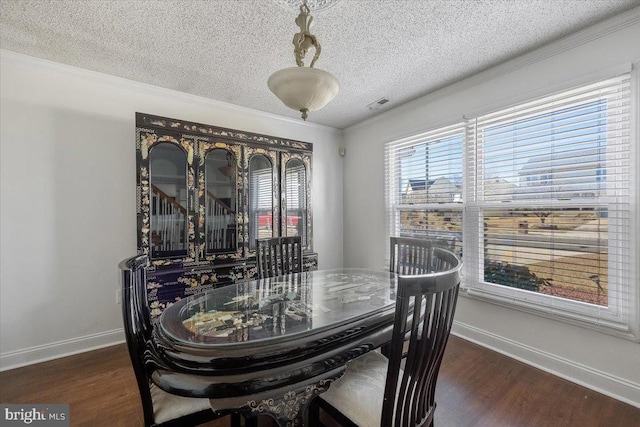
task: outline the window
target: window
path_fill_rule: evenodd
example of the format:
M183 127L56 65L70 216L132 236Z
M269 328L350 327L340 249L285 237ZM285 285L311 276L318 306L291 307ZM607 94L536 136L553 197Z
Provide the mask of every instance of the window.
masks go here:
M463 148L464 124L460 124L396 142L388 145L385 156L386 172L386 196L388 212L389 235L405 237L422 237L440 241L442 245L452 248L460 255L462 250L463 186Z
M637 293L630 236L633 231L631 212L632 181L629 176L633 161L630 150L630 75L624 75L468 120L463 124L437 130L412 138L388 143L386 148L387 186L386 190L390 235L416 235L431 237L457 233L464 236L464 284L467 294L628 332ZM452 186L436 186L445 177Z
M256 239L269 238L274 237L273 222L273 187L272 164L268 157L261 154L251 156L249 163L249 221L251 225L249 228L249 246L252 251L256 248Z
M285 178L284 182L286 202L285 223L284 228L285 232L285 236L301 236L303 248L307 246L307 182L306 169L304 163L300 160L295 158L288 161L285 166Z

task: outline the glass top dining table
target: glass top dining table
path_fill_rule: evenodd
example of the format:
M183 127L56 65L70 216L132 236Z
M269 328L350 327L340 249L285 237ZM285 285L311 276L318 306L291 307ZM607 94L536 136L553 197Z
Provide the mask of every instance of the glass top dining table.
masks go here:
M238 348L241 343L263 343L276 340L287 341L334 330L342 325L349 325L361 318L368 318L395 305L395 275L385 271L358 269L338 269L306 272L242 283L208 291L198 296L182 300L165 311L160 319L161 328L174 342L189 346L213 349L226 346Z
M291 407L291 401L281 402L282 396L306 405L311 397L327 389L331 381L341 376L348 361L389 342L393 325L397 274L386 271L348 268L305 272L241 283L211 290L182 300L165 309L154 331L154 340L163 361L152 376L153 382L166 391L185 396L210 398L215 409L222 409L219 405L248 410L260 410L275 417L299 418L299 412L284 414L278 408Z

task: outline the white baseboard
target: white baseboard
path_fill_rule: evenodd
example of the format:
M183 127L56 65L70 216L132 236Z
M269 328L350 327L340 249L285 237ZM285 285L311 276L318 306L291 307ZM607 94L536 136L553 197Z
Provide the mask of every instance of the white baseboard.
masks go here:
M534 348L469 325L454 321L452 334L547 372L567 380L634 406L640 408L640 384L628 380Z
M592 368L558 356L537 349L460 322L454 321L452 334L562 378L593 390L634 406L640 408L640 384ZM122 343L125 341L123 329L114 330L16 351L0 354L0 372L84 352Z
M124 332L122 328L85 336L47 344L0 354L0 372L33 364L47 361L93 350L125 342Z

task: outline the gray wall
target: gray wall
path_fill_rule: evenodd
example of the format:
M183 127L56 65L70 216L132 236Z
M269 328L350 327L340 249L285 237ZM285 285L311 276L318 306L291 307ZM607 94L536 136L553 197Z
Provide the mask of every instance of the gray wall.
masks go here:
M347 152L344 171L344 264L350 266L381 268L385 265L386 234L384 198L383 153L385 142L461 121L464 116L470 117L566 88L613 75L640 61L640 8L629 13L547 46L461 82L389 111L345 130L344 135ZM455 320L454 333L633 404L640 407L640 344L584 328L461 296ZM639 82L637 69L635 75L636 127L638 122L637 107ZM635 145L639 144L637 127L634 132ZM640 285L631 283L637 290Z
M314 225L314 248L319 254L320 268L342 267L342 160L337 151L342 142L341 131L260 112L2 51L0 80L1 112L1 184L0 333L0 370L123 341L121 307L115 302L119 278L117 266L120 260L136 254L135 165L135 111L310 142L314 144L312 185Z

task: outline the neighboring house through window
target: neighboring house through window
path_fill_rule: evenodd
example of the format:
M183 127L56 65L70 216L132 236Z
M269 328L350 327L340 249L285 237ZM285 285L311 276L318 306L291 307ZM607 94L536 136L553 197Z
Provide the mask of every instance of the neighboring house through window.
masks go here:
M451 127L420 135L395 143L386 153L387 185L386 189L390 234L397 236L426 238L439 241L441 245L454 249L459 255L462 251L463 187L463 144L464 126L460 124Z

